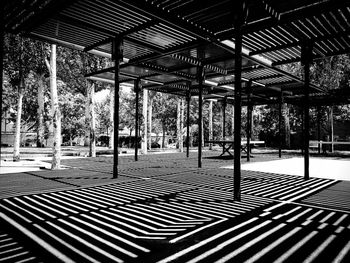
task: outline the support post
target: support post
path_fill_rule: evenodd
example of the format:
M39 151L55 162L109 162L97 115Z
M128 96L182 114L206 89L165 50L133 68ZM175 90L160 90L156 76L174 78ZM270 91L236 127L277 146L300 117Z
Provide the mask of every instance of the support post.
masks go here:
M134 84L135 100L135 137L134 141L135 145L134 144L135 151L134 161L138 161L138 144L139 126L139 101L140 83L140 79L138 78L134 80Z
M204 70L202 65L201 65L197 67L198 88L199 90L199 105L198 112L199 110L198 125L198 168L201 168L202 166L202 131L202 123L203 119L202 115L203 111L203 90L204 74Z
M321 118L321 111L320 106L317 106L317 130L318 146L318 154L322 153L321 152L321 142L320 144L321 138L321 124L320 126Z
M279 102L279 158L283 157L282 156L282 139L283 141L282 134L282 117L283 119L282 112L283 96L282 90L280 95Z
M241 97L242 87L241 83L242 67L242 27L246 9L244 0L238 0L233 2L235 6L234 7L236 12L234 22L235 34L234 32L235 44L235 52L234 56L235 66L234 73L235 77L234 82L235 86L234 97L234 116L235 114L234 125L235 127L234 134L234 188L233 197L234 201L241 201Z
M306 43L302 46L301 59L302 64L304 67L304 81L305 85L304 90L304 131L303 129L304 139L304 179L307 180L309 179L309 144L310 136L309 132L310 124L310 118L309 114L310 104L309 100L310 86L310 64L312 61L312 50L313 48L311 43Z
M252 123L252 109L251 96L252 92L251 87L252 82L250 80L248 83L247 92L248 90L247 99L247 131L246 129L247 137L247 162L251 162L250 161L251 145L250 144L251 139Z
M118 178L118 160L119 152L118 148L119 142L119 72L120 68L119 63L123 58L123 41L120 39L116 38L113 40L112 47L112 59L115 63L114 67L114 71L115 77L114 76L115 84L115 90L114 113L114 140L113 171L113 178Z
M190 117L190 107L191 95L189 90L187 93L186 99L187 103L187 115L186 122L187 128L186 141L187 149L186 154L187 158L189 158L190 136L190 121L189 123Z

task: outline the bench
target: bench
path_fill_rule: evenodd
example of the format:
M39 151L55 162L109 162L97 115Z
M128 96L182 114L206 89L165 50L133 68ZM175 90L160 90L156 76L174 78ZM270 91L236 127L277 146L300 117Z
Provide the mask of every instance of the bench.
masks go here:
M309 148L312 149L318 149L319 146L323 153L326 153L328 147L326 146L329 145L331 147L335 145L350 145L350 142L346 141L322 141L310 140L309 143Z

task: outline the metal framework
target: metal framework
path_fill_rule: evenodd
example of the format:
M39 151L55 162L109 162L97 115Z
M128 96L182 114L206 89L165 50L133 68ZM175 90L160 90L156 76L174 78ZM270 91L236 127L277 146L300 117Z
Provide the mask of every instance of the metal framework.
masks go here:
M238 0L220 1L182 0L178 1L156 0L118 0L114 1L94 0L36 0L12 0L4 2L4 28L6 32L21 33L34 38L52 42L112 58L116 63L113 67L88 74L87 78L115 83L116 95L115 127L118 127L118 87L121 82L135 83L135 91L139 91L138 87L184 96L188 99L192 96L197 96L207 98L234 98L235 121L234 200L240 200L240 150L241 106L278 103L282 93L285 102L305 105L304 124L305 179L308 179L308 140L309 106L314 105L324 105L332 102L349 103L349 92L340 90L329 92L323 88L309 83L309 64L314 59L350 52L350 1L338 0L304 0L292 1L270 0ZM305 66L304 80L281 70L277 65L301 61ZM118 175L118 151L115 151L114 177ZM199 143L198 166L201 166L201 143ZM201 113L198 127L201 129ZM118 147L118 136L114 146ZM115 129L116 137L119 129Z

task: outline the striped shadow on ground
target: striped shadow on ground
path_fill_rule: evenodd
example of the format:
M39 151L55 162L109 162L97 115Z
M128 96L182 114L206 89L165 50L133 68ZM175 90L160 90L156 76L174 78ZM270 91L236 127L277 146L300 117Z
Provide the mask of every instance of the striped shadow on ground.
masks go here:
M152 259L172 247L177 246L192 236L200 234L214 227L219 226L228 220L267 206L271 201L248 197L242 202L237 203L226 200L216 200L217 192L170 182L149 179L122 183L56 192L3 199L0 203L1 212L0 216L2 220L24 234L31 243L35 243L43 248L51 254L54 261L58 259L65 262L140 262L140 260ZM165 249L160 249L159 244Z
M244 262L248 263L255 262L349 262L350 258L350 216L346 214L325 210L291 204L286 204L281 206L273 206L259 214L248 218L242 217L235 221L228 221L214 232L208 232L206 237L203 237L200 241L174 253L158 261L158 263L175 262Z
M331 208L338 210L344 210L350 212L350 181L340 181L319 193L316 194L302 200L302 202L307 204Z
M308 180L296 176L275 174L261 173L253 171L242 171L242 178L241 187L242 194L250 195L277 200L286 201L294 201L326 188L336 183L337 181L329 179L312 178ZM222 190L231 193L233 192L233 176L230 171L225 169L213 170L196 170L179 174L167 175L157 178L159 180L174 182L197 187L204 188Z
M37 263L42 262L42 258L32 252L30 246L25 246L18 237L14 235L11 231L5 230L2 225L0 228L0 262L18 262Z

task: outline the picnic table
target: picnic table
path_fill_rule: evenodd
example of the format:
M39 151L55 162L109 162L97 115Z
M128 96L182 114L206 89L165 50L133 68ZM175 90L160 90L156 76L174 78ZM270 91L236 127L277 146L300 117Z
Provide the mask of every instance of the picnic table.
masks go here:
M227 153L231 156L233 156L230 151L230 150L234 145L234 140L209 140L205 142L207 143L218 144L222 147L223 150L220 156L222 156L226 153ZM242 140L241 143L241 151L247 153L248 155L248 142L246 140ZM265 141L250 141L249 143L251 146L260 145L264 145L265 143Z

